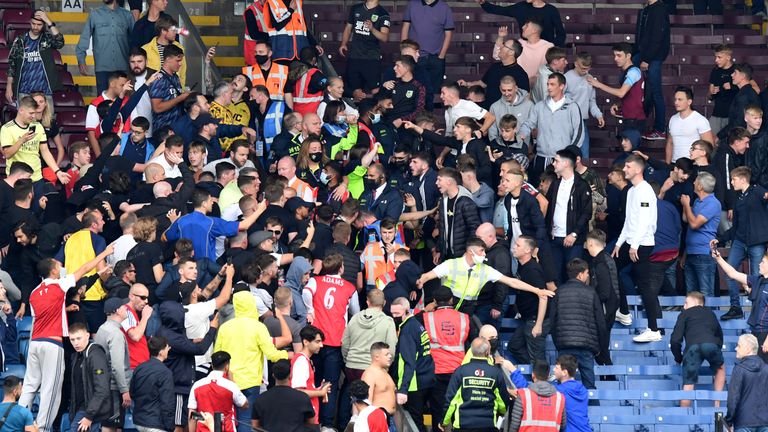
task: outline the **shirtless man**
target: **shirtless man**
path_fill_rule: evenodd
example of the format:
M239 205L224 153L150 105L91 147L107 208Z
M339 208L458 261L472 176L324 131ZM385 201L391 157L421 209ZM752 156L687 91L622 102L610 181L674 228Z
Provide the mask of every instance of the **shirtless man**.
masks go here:
M388 369L392 362L392 354L388 344L381 342L375 342L371 347L371 364L365 371L362 376L362 380L370 386L369 397L372 405L385 409L388 413L391 419L395 412L396 408L395 387L394 382L388 373Z

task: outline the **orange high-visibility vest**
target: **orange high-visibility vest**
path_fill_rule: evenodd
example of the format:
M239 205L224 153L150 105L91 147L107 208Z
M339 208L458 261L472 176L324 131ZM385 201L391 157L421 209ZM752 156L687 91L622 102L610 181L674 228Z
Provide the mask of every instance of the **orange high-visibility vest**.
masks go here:
M294 88L293 99L293 111L305 115L309 113L316 113L319 106L323 99L323 94L322 90L314 93L310 92L309 87L311 80L315 73L320 73L319 69L315 68L312 68L305 73L300 79L296 81Z
M255 56L255 51L256 41L249 33L247 24L245 27L244 41L243 48L245 61L247 65L256 65ZM263 4L257 0L250 4L246 9L246 11L251 11L254 15L259 30L266 33L267 32L263 12ZM243 16L245 21L245 13Z
M559 432L565 403L563 395L559 392L555 392L555 394L550 396L541 396L532 391L529 388L517 389L518 399L522 404L522 408L523 414L521 420L519 432Z
M468 315L448 307L424 313L424 325L430 340L431 352L435 365L435 374L451 374L461 365L465 355L465 343L468 339L470 323Z
M266 30L269 35L273 53L272 57L273 61L289 60L296 60L301 49L309 45L309 41L307 37L307 27L303 11L303 0L296 0L296 7L291 14L284 0L266 0L264 5L263 12L266 28ZM281 22L288 20L285 26L278 30L275 24Z
M284 89L288 76L288 67L272 62L267 76L265 79L262 69L257 65L242 67L242 73L250 79L253 87L260 85L264 86L268 89L271 100L284 100Z

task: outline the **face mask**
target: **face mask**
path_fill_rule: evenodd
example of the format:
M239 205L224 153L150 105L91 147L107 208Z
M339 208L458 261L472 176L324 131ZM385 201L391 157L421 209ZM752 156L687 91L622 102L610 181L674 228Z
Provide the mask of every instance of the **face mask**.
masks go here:
M265 64L268 60L269 62L269 56L265 55L255 55L255 59L258 64L261 65Z
M338 124L345 124L346 122L346 116L337 116L337 120L336 118Z
M309 157L312 162L320 162L322 159L322 153L320 152L316 152L315 153L311 153L310 152Z
M320 175L320 181L325 185L329 184L330 178L328 175L325 171L322 171Z
M472 252L472 257L474 264L480 264L484 262L486 258L485 256L474 254L476 253Z
M403 318L401 317L395 317L397 318L393 318L396 328L399 328L401 325L403 321Z
M380 122L382 117L380 113L374 113L371 119L372 124L376 124Z
M401 169L407 166L407 161L405 160L395 160L397 161L392 161L390 165L391 165L396 168Z
M366 189L370 189L372 190L378 188L378 183L376 180L365 178L364 180L364 184Z
M497 351L499 342L498 338L494 338L489 340L490 347L490 351L491 355L494 355Z

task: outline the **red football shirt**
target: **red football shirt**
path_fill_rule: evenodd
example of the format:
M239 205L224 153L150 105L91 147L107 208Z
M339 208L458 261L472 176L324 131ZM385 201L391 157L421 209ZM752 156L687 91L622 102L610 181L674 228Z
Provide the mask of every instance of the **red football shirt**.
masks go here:
M65 304L65 299L66 293L70 288L74 287L76 282L73 275L70 274L61 279L51 279L47 278L42 281L40 285L31 292L29 301L31 309L31 313L34 321L31 335L31 339L35 339L57 337L59 338L68 336L68 325Z
M354 285L337 275L325 275L311 278L304 289L311 293L313 299L312 306L314 310L314 320L313 325L322 330L325 336L324 346L340 347L347 320L347 312L352 295L356 292Z

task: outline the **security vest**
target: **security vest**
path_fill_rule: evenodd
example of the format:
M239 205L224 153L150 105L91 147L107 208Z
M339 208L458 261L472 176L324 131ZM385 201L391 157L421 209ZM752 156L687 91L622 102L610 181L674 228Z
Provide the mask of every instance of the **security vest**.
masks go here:
M461 262L465 260L464 255L445 262L449 267L449 272L441 281L442 285L449 287L452 292L454 297L458 299L455 305L455 309L459 310L465 302L475 302L480 294L482 288L488 281L488 267L485 263L477 264L465 271L466 263Z
M376 280L392 268L392 264L388 263L386 255L386 251L381 242L376 241L374 242L368 242L363 251L361 257L366 277L366 285L372 287L376 286Z
M281 133L282 127L283 117L285 113L285 103L281 101L274 101L269 104L265 117L264 122L261 126L261 130L262 130L267 152L271 149L271 145L275 137Z
M288 76L288 67L272 62L266 79L260 66L258 65L242 67L242 72L250 79L253 86L262 85L268 89L270 95L270 99L280 101L284 100L284 89Z
M247 24L245 27L244 42L243 48L245 61L247 65L256 65L255 54L256 40L249 33ZM266 25L263 13L263 4L257 0L250 4L246 9L246 11L251 11L254 15L259 30L266 33ZM243 16L245 21L245 13Z
M87 229L83 229L72 234L66 242L64 246L65 266L67 273L73 273L83 265L96 257L96 253L93 248L92 235L91 231ZM99 301L106 298L106 291L103 289L100 278L97 278L95 283L86 291L84 301ZM82 276L90 276L96 273L97 269L95 268Z
M562 417L565 406L565 401L563 395L559 392L547 397L539 395L527 388L517 389L517 400L522 403L522 415L519 432L556 432L560 431Z
M432 312L425 312L424 317L425 328L429 337L431 352L435 365L435 374L451 374L462 364L465 350L465 343L469 337L470 319L468 315L449 308L440 308Z
M298 55L301 49L309 45L309 41L307 37L307 28L303 11L303 0L296 0L296 7L291 14L284 0L266 0L263 10L263 14L267 33L269 35L273 53L272 57L273 61L289 61L298 59ZM287 20L285 26L278 30L276 24L282 23Z
M377 289L383 290L387 285L395 280L395 270L391 270L377 277L375 283Z
M323 99L323 94L322 90L314 93L310 93L309 86L312 78L315 74L320 72L318 68L313 68L304 73L300 79L296 81L293 96L293 111L305 115L309 113L316 113L319 106Z

